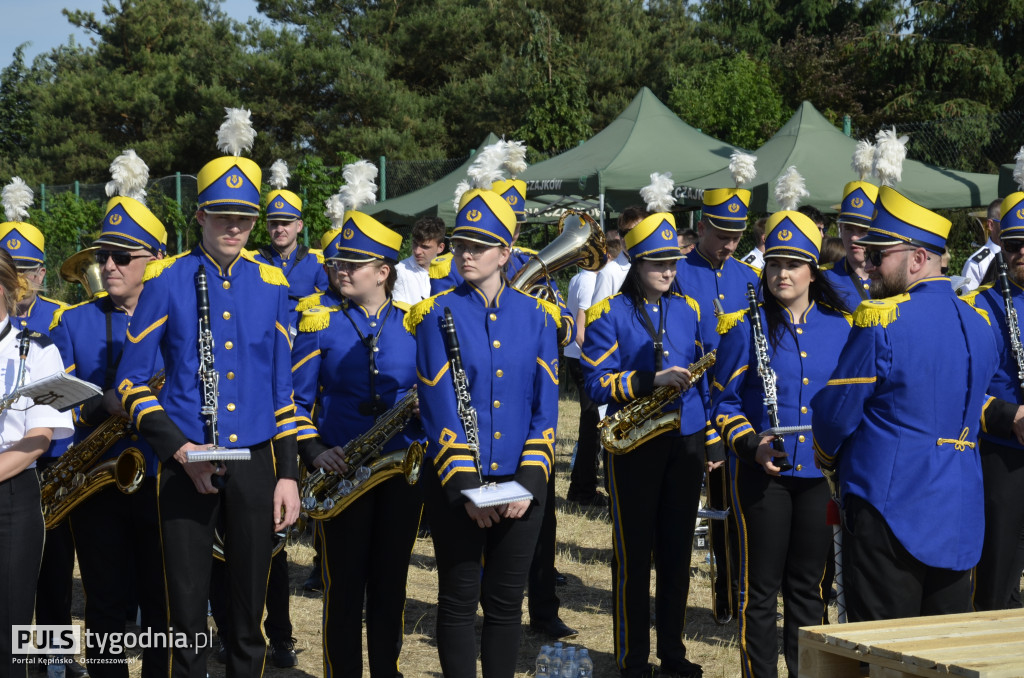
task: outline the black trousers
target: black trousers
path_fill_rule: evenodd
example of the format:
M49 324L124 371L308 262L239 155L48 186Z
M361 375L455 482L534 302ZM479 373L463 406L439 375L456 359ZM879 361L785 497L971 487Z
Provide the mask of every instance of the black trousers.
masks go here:
M555 509L555 472L549 475L545 505L547 507L542 518L540 531L529 572L528 585L528 608L530 621L534 623L546 622L559 617L560 601L556 594L555 574L556 570L555 565L557 530L557 519Z
M400 474L386 480L370 490L333 519L316 522L323 549L324 587L323 644L325 678L358 678L363 675L362 636L364 600L369 674L374 678L393 678L400 675L399 656L403 643L407 577L410 558L422 511L422 498L418 487L410 486Z
M584 378L579 358L565 358L565 363L569 374L576 386L579 396L580 414L575 462L570 477L570 485L566 496L571 500L586 500L597 494L597 482L598 468L601 449L597 426L599 422L599 406L589 398L584 387Z
M712 552L716 562L716 579L714 583L717 604L721 612L728 611L731 615L736 616L739 593L738 529L736 511L732 506L731 475L728 462L707 474L707 492L711 508L721 510L732 508L727 516L730 548L726 549L725 530L717 524L713 528L711 539ZM728 605L730 586L732 594L732 608L728 609Z
M69 517L78 552L79 567L86 598L85 628L92 633L108 637L125 632L126 610L137 601L141 611L143 632L164 632L167 627L166 609L155 478L147 478L136 493L127 495L110 485L77 506ZM92 678L127 678L130 672L122 651L113 652L110 645L98 646L86 647L86 658L90 661L89 672ZM143 649L142 677L163 678L167 675L167 647Z
M972 610L970 571L956 571L928 566L913 557L896 538L880 513L866 501L856 495L846 495L844 499L843 523L844 527L843 556L844 584L849 618L852 622L968 612Z
M272 556L268 580L266 599L266 617L263 623L265 634L271 643L289 641L292 636L292 625L290 619L290 586L289 582L287 552L283 548ZM227 605L226 568L224 562L215 558L212 563L209 598L211 613L221 638L226 638L230 632Z
M822 591L823 579L832 546L832 528L826 522L826 510L830 495L824 478L771 477L756 463L734 460L733 477L733 503L739 514L740 574L739 621L742 676L752 678L777 677L778 648L776 611L778 592L782 592L784 607L783 650L790 677L798 674L798 631L800 627L823 624L827 619L827 593Z
M436 637L442 672L446 678L471 678L476 676L475 622L478 604L482 607L484 616L480 645L480 656L484 678L511 678L515 673L521 633L522 599L544 512L544 497L537 497L522 519L504 519L489 528L480 528L468 516L463 505L449 505L432 463L425 463L422 483L426 511L429 518L438 569L438 611L436 625ZM499 482L507 478L490 478Z
M27 625L32 623L35 592L44 542L44 528L40 502L39 482L34 468L30 468L11 478L0 483L0 572L0 678L11 676L27 677L28 663L14 663L11 629L12 625ZM28 655L19 655L19 659L27 659Z
M158 498L170 624L173 632L185 634L186 646L173 648L170 671L172 677L205 678L208 647L211 641L207 628L207 601L210 582L213 534L219 516L223 513L226 566L227 610L229 632L224 640L228 649L227 672L228 677L262 675L266 651L266 642L261 629L273 541L273 497L276 479L269 441L252 447L252 459L228 464L224 487L218 494L200 495L181 465L172 460L161 465L158 477Z
M655 606L658 656L664 669L670 671L686 667L686 650L682 640L689 585L693 534L705 461L704 436L702 432L686 436L662 435L626 454L610 455L606 458L613 532L612 579L614 652L618 668L625 674L646 669L650 652L650 584L652 553L656 572Z
M1021 571L1016 559L1024 523L1024 451L984 440L980 440L980 451L985 493L985 536L980 562L976 565L974 603L975 610L1008 609L1011 605L1013 593L1019 590Z
M65 520L48 531L47 529L36 595L35 609L36 623L40 625L71 625L71 608L75 549L69 520ZM48 458L37 461L37 468L41 471L58 460L58 458Z

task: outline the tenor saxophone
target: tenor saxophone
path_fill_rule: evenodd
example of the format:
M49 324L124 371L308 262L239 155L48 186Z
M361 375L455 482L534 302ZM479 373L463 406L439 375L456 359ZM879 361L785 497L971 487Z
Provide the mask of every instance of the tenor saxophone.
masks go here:
M418 481L424 450L420 443L414 443L407 449L381 456L384 445L404 428L414 415L418 403L415 388L411 390L393 407L381 416L371 428L345 445L341 451L349 471L343 474L320 469L308 474L301 487L301 506L310 518L324 520L335 517L366 492L390 477L402 472L410 486Z
M598 424L602 446L612 455L624 454L632 451L642 444L663 433L680 428L681 414L678 408L669 412L662 412L662 407L679 397L679 390L671 386L660 386L648 395L634 400L613 414L606 417ZM687 368L691 375L691 384L695 383L705 371L715 364L717 348L706 354Z
M42 472L40 480L41 503L46 529L51 529L60 523L76 506L108 485L115 484L124 494L132 494L140 488L145 476L145 457L139 449L132 447L127 448L116 458L97 465L97 461L117 442L129 434L132 429L132 421L119 416L111 416L95 428L85 439L69 447L56 462ZM158 392L166 379L162 370L148 382L154 394Z

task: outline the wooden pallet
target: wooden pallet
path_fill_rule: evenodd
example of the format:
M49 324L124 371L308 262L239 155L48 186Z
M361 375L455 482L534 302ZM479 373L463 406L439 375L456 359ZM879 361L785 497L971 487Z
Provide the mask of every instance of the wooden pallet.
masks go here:
M801 628L799 636L799 678L858 678L865 675L877 678L929 677L1008 678L1024 678L1024 609L912 618ZM861 668L862 662L868 665L867 674Z

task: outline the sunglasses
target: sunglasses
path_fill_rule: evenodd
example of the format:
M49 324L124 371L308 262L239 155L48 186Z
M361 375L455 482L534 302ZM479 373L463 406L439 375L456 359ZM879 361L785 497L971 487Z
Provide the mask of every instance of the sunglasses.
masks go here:
M865 258L875 267L879 267L881 264L883 259L889 254L897 252L910 251L914 250L916 248L908 247L902 247L904 248L883 250L872 248L865 248Z
M150 258L151 255L145 254L137 256L133 256L130 252L118 251L99 250L95 254L95 260L100 266L105 265L108 259L113 259L116 266L127 266L135 259Z

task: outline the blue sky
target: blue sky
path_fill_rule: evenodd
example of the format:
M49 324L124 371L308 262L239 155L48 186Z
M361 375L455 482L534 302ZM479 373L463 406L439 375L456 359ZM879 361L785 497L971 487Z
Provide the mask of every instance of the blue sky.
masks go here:
M73 27L61 13L62 8L79 9L95 12L98 17L102 16L103 0L5 0L4 16L0 26L0 68L9 64L15 48L26 41L31 43L26 49L26 61L30 63L35 56L67 42L72 35L78 44L89 45L90 35ZM225 0L222 5L224 11L237 20L243 21L251 16L257 16L256 0Z

